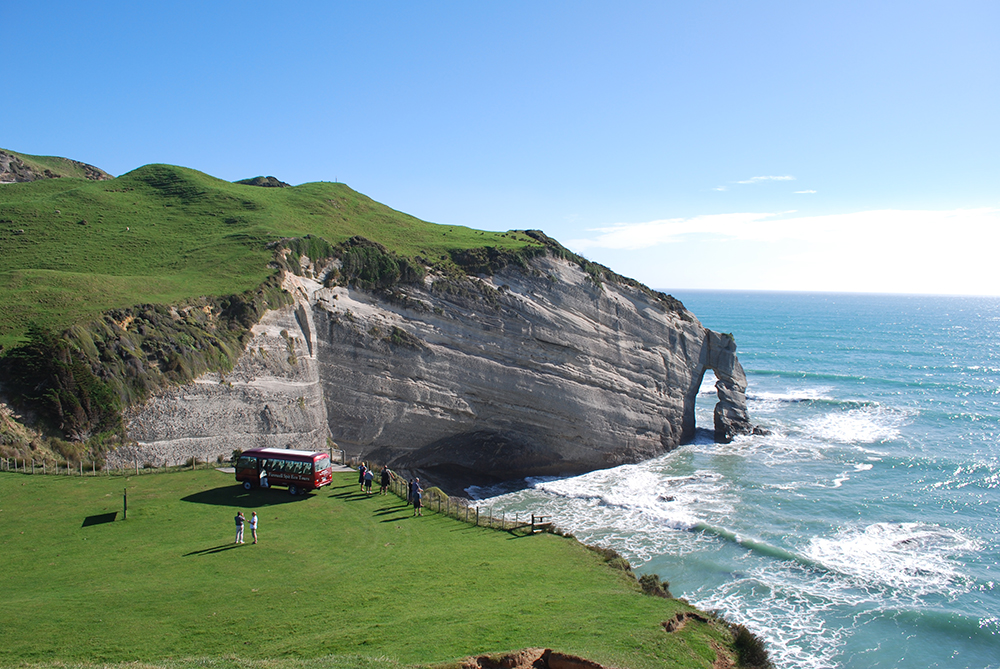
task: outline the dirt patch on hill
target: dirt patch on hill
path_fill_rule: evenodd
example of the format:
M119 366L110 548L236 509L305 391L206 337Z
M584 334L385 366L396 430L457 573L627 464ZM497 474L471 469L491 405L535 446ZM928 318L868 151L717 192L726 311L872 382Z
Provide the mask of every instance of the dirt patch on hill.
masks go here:
M522 650L515 653L503 655L484 655L468 659L461 664L462 669L614 669L583 658L557 652L550 649L532 648Z
M679 612L671 619L662 623L662 625L666 632L676 632L683 628L689 620L693 620L704 623L709 623L707 618L696 613L690 612Z

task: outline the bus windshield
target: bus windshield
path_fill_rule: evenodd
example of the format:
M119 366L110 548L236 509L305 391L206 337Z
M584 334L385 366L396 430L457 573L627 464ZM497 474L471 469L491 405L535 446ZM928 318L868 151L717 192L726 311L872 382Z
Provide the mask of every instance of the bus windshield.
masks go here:
M331 462L329 456L324 456L314 461L314 471L318 472L328 468L331 466Z

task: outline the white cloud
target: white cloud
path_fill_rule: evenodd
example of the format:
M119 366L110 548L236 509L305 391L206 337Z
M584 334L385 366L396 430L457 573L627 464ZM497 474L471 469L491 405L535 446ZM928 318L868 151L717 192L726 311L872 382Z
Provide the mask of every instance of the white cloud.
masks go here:
M733 213L726 214L698 216L690 218L665 219L633 224L623 223L591 230L599 234L592 238L571 240L566 244L571 248L581 251L592 248L624 249L633 250L683 241L686 236L697 235L725 238L739 238L746 234L745 227L777 215L769 213Z
M717 186L712 189L712 190L717 191L727 191L729 187L723 186Z
M790 175L786 175L784 176L756 176L749 179L735 182L739 184L754 184L769 181L790 181L795 180L795 177Z
M587 238L568 241L567 247L584 253L601 263L602 252L611 259L626 251L631 272L648 284L663 287L745 288L750 289L975 294L1000 295L1000 273L994 272L993 250L1000 247L1000 208L942 210L879 210L806 217L793 212L749 212L666 219L632 224L622 223L597 229ZM664 245L672 245L678 250L663 252Z
M795 194L814 194L818 192L815 190L802 190L800 191L794 191Z

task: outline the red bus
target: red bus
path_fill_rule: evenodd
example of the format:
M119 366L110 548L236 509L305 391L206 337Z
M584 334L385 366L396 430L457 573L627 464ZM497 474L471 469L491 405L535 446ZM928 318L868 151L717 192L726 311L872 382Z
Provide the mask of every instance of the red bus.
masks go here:
M236 479L247 490L259 487L287 486L290 494L296 495L300 492L306 492L330 484L332 480L332 467L328 453L299 450L270 448L257 448L242 452L236 464Z

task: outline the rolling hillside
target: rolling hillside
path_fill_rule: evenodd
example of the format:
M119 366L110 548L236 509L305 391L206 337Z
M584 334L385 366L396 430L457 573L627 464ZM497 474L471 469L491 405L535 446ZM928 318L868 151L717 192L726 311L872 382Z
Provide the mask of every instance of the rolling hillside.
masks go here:
M240 293L260 285L275 269L268 267L274 252L267 246L283 238L313 235L335 245L354 236L364 236L403 256L418 258L425 264L449 263L453 251L486 246L512 250L539 243L523 234L484 232L458 226L441 226L426 222L384 206L340 183L314 182L290 188L265 188L226 182L188 168L149 164L115 179L96 182L74 176L0 185L0 304L0 345L9 347L22 340L31 322L55 331L97 316L105 310L147 303L172 303L189 298ZM27 157L39 161L58 159Z

